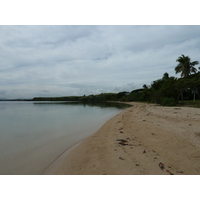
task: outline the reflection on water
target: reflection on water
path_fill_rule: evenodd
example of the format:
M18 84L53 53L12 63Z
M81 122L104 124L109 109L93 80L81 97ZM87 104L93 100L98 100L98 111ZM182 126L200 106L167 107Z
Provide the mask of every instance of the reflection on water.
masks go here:
M89 103L85 103L73 101L68 102L66 101L40 101L38 102L39 101L32 103L35 105L50 105L52 104L57 105L55 104L60 105L60 104L69 105L79 105L95 107L107 108L111 107L111 108L115 107L113 108L118 108L122 109L130 107L130 105L122 103L110 102L101 102Z
M76 102L0 102L0 174L41 174L46 167L61 154L69 148L92 134L107 120L129 106L125 104L111 103L89 104L84 104Z

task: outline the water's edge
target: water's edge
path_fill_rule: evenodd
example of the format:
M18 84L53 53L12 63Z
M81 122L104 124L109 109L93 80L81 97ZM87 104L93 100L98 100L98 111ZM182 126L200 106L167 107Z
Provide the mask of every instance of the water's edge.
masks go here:
M122 111L129 107L118 106L94 105L71 105L64 103L55 103L55 104L47 102L43 103L37 102L38 103L8 102L1 104L0 110L2 111L0 115L1 126L1 143L0 147L1 151L0 158L0 175L53 175L55 171L61 164L69 153L84 140L92 135L96 132L109 120ZM81 120L80 124L76 117L77 113ZM104 107L107 108L104 112ZM82 120L81 116L85 118ZM117 104L121 104L119 101Z
M51 162L44 170L42 174L43 175L55 175L55 174L57 170L61 165L64 161L66 157L70 154L70 152L80 145L83 141L89 137L91 137L93 135L106 123L117 115L124 111L125 110L129 108L127 108L114 115L105 121L94 133L87 137L77 143L73 145L62 153L63 154L58 155L58 157Z
M58 168L63 162L70 152L82 143L83 140L79 142L72 146L68 149L66 150L55 159L45 168L41 175L55 175L55 173Z

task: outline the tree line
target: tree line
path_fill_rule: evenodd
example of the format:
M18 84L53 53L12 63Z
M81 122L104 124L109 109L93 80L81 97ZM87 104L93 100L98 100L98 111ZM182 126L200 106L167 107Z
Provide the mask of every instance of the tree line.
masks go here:
M134 90L130 92L125 91L117 93L104 93L96 95L63 97L36 97L32 100L36 101L40 101L44 100L49 101L53 100L54 101L79 101L87 103L88 102L93 102L116 101L145 101L159 104L165 106L172 106L176 105L179 101L183 102L183 100L191 100L195 97L200 98L200 72L194 67L200 63L197 61L192 62L189 56L182 55L175 61L179 62L175 68L175 72L176 74L180 73L180 78L178 78L171 76L171 78L167 72L164 73L162 78L154 81L149 85L144 84L141 89ZM200 66L198 69L200 70Z
M142 101L146 101L160 104L162 105L171 106L176 105L180 100L183 104L183 100L192 100L196 95L199 99L200 97L199 91L200 89L200 71L197 71L197 70L194 66L199 64L198 60L192 62L189 56L182 55L175 61L179 62L175 68L175 72L176 74L180 73L180 78L176 78L172 76L170 78L168 73L167 72L163 74L163 77L159 79L152 82L151 85L147 86L148 85L143 85L143 90L142 90L139 95L136 91L132 91L132 97L129 97L129 100ZM199 69L200 70L200 66Z

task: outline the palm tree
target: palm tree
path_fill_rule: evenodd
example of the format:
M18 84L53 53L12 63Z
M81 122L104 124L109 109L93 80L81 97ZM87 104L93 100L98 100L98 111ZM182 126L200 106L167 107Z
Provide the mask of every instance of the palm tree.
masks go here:
M191 73L196 73L197 69L194 66L200 63L197 61L195 61L191 62L190 58L187 56L182 55L175 61L180 63L175 67L175 69L176 75L177 73L181 73L181 77L184 78L189 77L187 76L191 75Z

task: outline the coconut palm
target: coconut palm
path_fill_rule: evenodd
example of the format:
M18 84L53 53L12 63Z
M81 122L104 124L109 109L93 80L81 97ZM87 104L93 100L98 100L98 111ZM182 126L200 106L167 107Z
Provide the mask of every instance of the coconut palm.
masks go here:
M180 63L175 67L175 69L176 75L177 73L181 73L181 77L184 78L189 76L190 75L192 74L190 73L196 73L197 69L194 66L200 63L197 61L195 61L191 62L191 59L187 56L182 55L175 61Z

